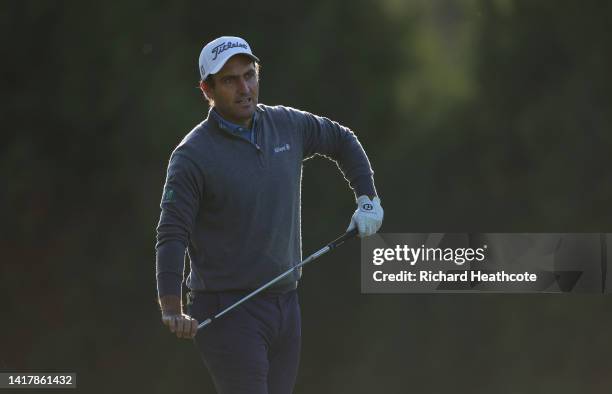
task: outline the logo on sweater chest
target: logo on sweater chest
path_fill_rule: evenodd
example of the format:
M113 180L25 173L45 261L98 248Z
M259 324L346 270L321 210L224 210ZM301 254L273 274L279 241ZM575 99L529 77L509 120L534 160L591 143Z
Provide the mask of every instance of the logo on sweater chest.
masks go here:
M283 152L288 151L290 150L290 146L287 142L286 144L275 147L274 148L274 153L279 153Z

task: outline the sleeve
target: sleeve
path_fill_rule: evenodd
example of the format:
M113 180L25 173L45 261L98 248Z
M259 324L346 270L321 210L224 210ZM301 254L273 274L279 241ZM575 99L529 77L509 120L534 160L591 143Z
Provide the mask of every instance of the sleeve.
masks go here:
M348 128L327 118L314 115L305 111L293 110L298 120L303 140L304 161L316 154L320 154L335 162L357 197L363 195L377 195L373 178L373 171L365 151L354 133Z
M203 177L196 164L186 156L175 151L170 159L161 204L161 213L157 229L156 256L156 276L158 293L159 297L171 294L180 296L184 272L184 260L185 252L191 232L193 228L204 186Z

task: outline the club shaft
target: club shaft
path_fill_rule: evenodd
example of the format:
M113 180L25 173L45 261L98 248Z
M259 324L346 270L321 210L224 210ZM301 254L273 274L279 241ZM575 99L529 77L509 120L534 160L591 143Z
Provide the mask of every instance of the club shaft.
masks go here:
M302 262L265 284L260 287L219 313L213 317L216 319L222 316L229 311L234 308L238 306L249 299L268 288L290 274L304 265L312 261L330 250L328 246L326 246L312 255Z
M219 318L254 296L268 288L296 270L308 263L316 259L322 255L328 252L332 249L340 245L347 240L353 237L357 234L357 230L353 230L344 234L344 235L333 241L308 257L300 263L276 277L223 310L212 317L205 320L198 325L198 330L210 324L215 320Z

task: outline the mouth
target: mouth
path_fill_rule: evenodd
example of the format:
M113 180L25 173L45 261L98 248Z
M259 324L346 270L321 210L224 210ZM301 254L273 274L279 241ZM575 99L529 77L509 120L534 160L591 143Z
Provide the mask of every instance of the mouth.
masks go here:
M234 102L237 104L240 105L250 105L252 102L252 98L250 97L244 97Z

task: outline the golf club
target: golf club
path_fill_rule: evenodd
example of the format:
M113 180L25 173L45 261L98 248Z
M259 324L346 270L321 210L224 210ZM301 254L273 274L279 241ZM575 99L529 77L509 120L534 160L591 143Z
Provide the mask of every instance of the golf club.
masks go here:
M308 257L300 263L283 273L273 279L231 305L215 315L209 318L208 318L198 325L198 330L202 329L216 320L241 304L285 277L295 270L314 260L345 242L358 234L358 230L356 228L347 232L340 237L328 244L324 247Z

